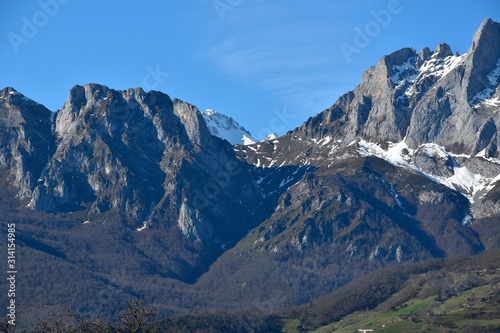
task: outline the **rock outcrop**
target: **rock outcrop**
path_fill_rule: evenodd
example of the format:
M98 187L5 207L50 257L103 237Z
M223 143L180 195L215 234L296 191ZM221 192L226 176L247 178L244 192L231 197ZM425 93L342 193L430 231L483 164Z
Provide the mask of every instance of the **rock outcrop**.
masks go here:
M38 184L38 180L44 169L54 149L54 140L51 134L51 119L52 113L42 105L30 100L10 87L0 90L0 175L6 178L8 185L17 187L17 196L22 199L31 198L34 190Z

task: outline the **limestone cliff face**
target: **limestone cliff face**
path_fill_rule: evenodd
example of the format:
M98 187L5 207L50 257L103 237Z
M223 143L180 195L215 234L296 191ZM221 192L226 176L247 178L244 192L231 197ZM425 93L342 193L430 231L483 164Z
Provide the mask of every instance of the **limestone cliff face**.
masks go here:
M167 95L157 91L145 92L141 88L119 91L97 84L72 87L67 101L51 123L51 111L8 88L0 92L2 119L0 165L10 184L16 188L19 197L29 199L28 208L55 213L82 211L87 219L100 222L118 221L141 231L145 229L180 230L188 241L213 246L222 242L229 244L235 243L247 230L255 226L261 213L256 204L247 206L243 202L253 203L261 199L261 193L248 175L248 165L237 160L231 146L226 142L210 135L201 114L194 106L179 100L171 100Z
M488 157L498 157L498 127L500 123L500 100L498 100L498 87L500 83L500 46L498 42L500 38L500 24L489 19L484 21L474 36L472 44L468 52L460 58L449 56L445 60L444 72L441 78L429 89L427 94L415 105L412 120L407 132L408 143L412 146L416 146L426 142L433 142L441 145L456 153L475 155L485 149ZM448 58L449 65L445 64Z
M363 74L360 85L344 95L331 107L306 121L303 125L275 141L261 145L256 156L247 149L245 153L249 161L266 165L266 159L274 165L308 165L328 167L337 159L353 157L354 150L342 149L353 145L401 166L405 165L434 179L469 197L474 204L471 214L479 217L496 216L496 210L487 209L491 215L477 207L483 202L488 208L498 204L496 197L484 195L498 185L500 154L498 147L500 116L500 24L487 18L474 35L471 47L465 55L453 54L451 47L444 43L439 44L434 51L424 47L418 54L413 48L405 48L383 57ZM379 147L377 152L368 147ZM398 142L401 149L392 146Z
M6 88L0 91L0 174L7 179L9 185L13 185L18 188L17 196L22 199L32 197L32 192L37 185L37 181L45 166L54 148L54 140L51 134L51 112L43 106L25 97L12 88Z
M56 212L88 209L93 213L101 213L110 210L122 212L129 217L144 220L149 212L153 202L158 203L163 196L165 191L163 184L166 178L165 170L162 166L168 164L164 159L164 151L176 149L181 157L184 153L184 147L180 142L189 142L186 133L178 130L182 128L179 118L173 114L173 104L168 96L160 93L146 93L140 89L131 89L123 92L115 91L103 86L91 84L84 86L75 86L71 91L68 100L57 114L54 134L57 140L57 148L47 165L40 184L30 204L31 208ZM174 169L175 165L167 166Z

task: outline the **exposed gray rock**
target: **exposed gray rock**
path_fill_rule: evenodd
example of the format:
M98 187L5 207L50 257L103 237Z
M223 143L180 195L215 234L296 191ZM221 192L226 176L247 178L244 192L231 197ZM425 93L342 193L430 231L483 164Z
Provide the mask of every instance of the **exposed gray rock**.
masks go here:
M481 205L477 205L473 211L472 209L472 216L476 219L482 219L487 218L496 217L500 216L500 205L499 201L489 200L482 200Z
M437 204L441 204L443 202L444 198L444 194L436 191L420 191L418 197L420 202L427 203Z
M500 54L500 47L497 42L500 38L500 24L487 19L484 22L474 36L473 43L467 54L458 65L452 66L450 60L448 67L452 69L436 83L429 91L413 108L419 112L414 112L407 134L407 143L413 148L423 143L432 142L445 146L449 151L473 155L488 147L490 156L498 156L496 145L500 120L499 107L489 109L484 112L477 112L474 107L474 97L487 89L495 90L499 82L492 83L485 79L495 70ZM451 57L451 53L446 46L438 51Z
M466 158L461 160L460 164L468 168L471 172L475 174L479 174L489 178L493 178L500 175L500 164L494 163L484 158L480 157L475 157L473 158Z
M197 108L190 104L174 98L174 112L183 124L184 124L185 130L190 140L194 147L198 150L201 148L202 143L209 141L210 134L201 114L197 109Z
M493 84L487 79L488 75L497 67L497 63L500 58L500 43L497 42L500 40L500 23L494 22L489 18L484 20L479 28L474 35L472 44L468 51L467 64L465 69L464 76L466 91L466 96L468 101L473 101L476 96L486 89L491 88ZM496 85L499 85L497 80Z
M42 105L31 100L10 87L0 90L0 171L6 176L8 181L17 188L17 196L22 199L32 197L32 192L37 185L38 179L44 168L54 148L54 140L51 134L51 112Z
M453 55L453 53L449 45L445 43L440 43L436 48L432 55L432 57L437 59L441 58L445 58L449 56Z
M184 235L188 238L194 240L201 242L212 242L214 234L212 225L209 221L203 220L199 211L195 208L189 207L186 201L182 203L180 210L178 221L179 227Z
M340 152L350 152L342 149L361 139L376 144L386 150L391 142L396 143L404 139L412 153L401 157L415 169L467 196L475 205L479 205L485 191L489 191L477 179L487 183L499 174L499 162L500 153L498 149L500 117L500 24L487 18L475 34L469 52L461 56L453 53L449 45L441 42L432 53L427 47L417 54L413 49L404 48L380 59L376 66L370 68L363 75L360 85L344 95L330 108L311 118L300 127L287 135L294 139L280 138L278 145L286 144L296 146L295 150L304 152L295 158L285 153L279 153L289 158L278 157L277 163L297 163L306 159L312 165L320 166L331 165L335 159L341 159ZM427 153L427 144L437 145L443 154ZM481 152L485 158L472 158ZM321 143L326 139L336 145ZM296 144L294 140L305 143Z
M458 165L456 161L450 156L442 157L438 155L428 153L425 146L422 146L416 149L411 159L414 165L418 167L418 169L430 175L447 178L453 176L454 172L454 167Z
M429 59L432 53L428 47L424 47L418 54L418 59L416 63L417 67L420 67L423 63Z
M160 165L166 145L171 145L173 138L166 135L177 129L171 101L166 95L159 93L146 93L140 89L119 92L100 85L91 84L83 87L77 85L72 89L68 100L57 115L55 133L58 140L57 148L42 176L43 186L38 193L46 192L42 202L35 195L29 206L35 209L47 210L43 203L51 196L58 211L71 211L77 209L89 208L96 213L112 210L124 212L132 218L143 219L149 211L151 202L159 202L165 190L160 185L165 181L165 174ZM141 173L145 171L149 174L146 178Z

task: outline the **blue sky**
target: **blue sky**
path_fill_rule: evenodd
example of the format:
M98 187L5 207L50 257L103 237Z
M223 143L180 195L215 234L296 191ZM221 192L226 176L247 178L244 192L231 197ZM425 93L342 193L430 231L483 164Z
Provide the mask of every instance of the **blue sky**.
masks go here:
M259 138L270 130L281 134L300 125L309 117L332 105L338 97L359 84L361 73L383 56L408 45L418 50L426 46L432 49L441 42L447 42L455 52L465 53L471 44L472 35L486 16L500 22L500 0L477 0L473 2L410 0L361 1L351 0L195 0L142 0L103 1L87 0L1 0L0 7L0 87L10 86L54 111L62 106L72 86L93 82L103 84L115 89L138 87L163 91L173 98L179 98L195 105L201 110L211 108L231 116Z

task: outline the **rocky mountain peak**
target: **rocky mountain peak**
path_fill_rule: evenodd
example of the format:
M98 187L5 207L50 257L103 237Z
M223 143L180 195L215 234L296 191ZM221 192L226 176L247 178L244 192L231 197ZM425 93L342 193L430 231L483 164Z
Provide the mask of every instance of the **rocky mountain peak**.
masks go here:
M279 136L275 133L273 132L269 134L268 134L264 140L266 141L273 140L277 139L278 137Z
M449 56L453 55L453 53L449 45L445 43L440 43L436 48L432 55L433 58L445 58Z
M22 117L26 117L32 113L36 113L40 112L40 104L34 101L22 94L12 87L6 87L0 90L0 100L7 105L11 106L20 111L22 110ZM14 115L10 112L9 116L11 117ZM49 109L43 108L47 111Z
M12 87L6 87L0 90L0 97L4 98L11 94L19 93Z
M390 142L400 142L404 139L413 150L425 143L436 143L455 153L474 155L487 148L489 156L497 156L497 129L500 123L498 108L500 104L497 90L500 79L500 24L487 19L474 36L473 45L468 53L463 55L454 55L449 45L441 42L432 53L428 47L423 49L417 54L413 48L404 48L383 57L363 74L360 85L340 98L332 107L307 121L297 132L302 136L315 136L319 140L328 134L334 140L341 140L345 146L354 140L362 139L379 144ZM484 109L486 113L479 113L474 110Z
M52 114L48 109L19 93L14 88L8 87L0 90L0 139L0 177L4 176L18 188L17 197L22 198L30 198L37 184L37 180L43 169L53 148L53 138L51 134L51 122Z
M62 108L57 114L55 131L58 138L62 139L76 126L87 125L97 127L101 126L101 130L109 132L110 136L114 131L117 136L119 131L123 131L126 121L134 121L133 117L141 117L151 119L155 117L164 119L170 114L172 114L172 102L168 96L160 92L153 91L146 93L140 88L130 89L126 91L118 91L99 84L88 84L84 86L77 85L71 89L68 99ZM95 122L96 118L104 121L99 125Z
M403 48L388 55L381 58L381 59L387 68L389 77L394 75L394 71L396 67L405 64L410 58L414 58L417 55L415 50L412 48Z
M467 88L467 97L468 101L472 101L473 104L480 100L491 96L498 85L498 78L500 74L490 77L497 68L500 67L500 43L497 42L500 40L500 23L495 22L488 18L482 22L481 26L474 35L472 44L468 52L468 61L470 65L465 74L465 77L469 84ZM476 78L489 78L486 80L479 80ZM486 90L492 93L482 93Z
M216 129L235 129L239 137L243 130L234 120L211 109L202 114L195 106L157 91L146 92L142 89L114 90L96 83L72 87L67 101L54 118L53 113L8 87L0 91L0 182L8 189L0 193L0 204L6 204L3 196L14 187L28 219L18 226L23 229L19 239L33 267L50 257L58 268L66 261L82 280L89 279L83 272L93 272L92 279L104 280L131 294L192 301L182 293L198 280L193 290L202 291L201 304L233 304L269 299L268 289L279 291L284 304L304 304L329 289L386 264L454 255L471 255L498 241L497 223L500 212L500 165L498 145L500 120L498 31L498 23L484 21L467 55L453 55L450 47L442 42L435 50L405 48L384 56L363 74L361 84L338 99L330 108L308 120L303 126L280 137L270 136L255 145L230 145ZM94 299L96 288L91 287L76 298ZM74 298L74 287L61 293L66 300ZM45 295L35 295L31 301L37 307ZM46 271L34 270L44 275L28 281L45 281ZM314 267L296 265L309 261ZM50 218L38 211L55 213ZM260 295L263 283L268 288Z
M420 66L431 57L432 53L428 47L424 47L418 54L417 66Z
M200 148L203 143L209 141L210 133L200 112L196 107L190 104L185 102L178 99L173 99L173 106L174 114L176 114L184 125L187 134L192 144L199 148Z
M232 118L228 116L216 111L211 109L207 109L202 115L206 123L209 130L212 135L220 138L226 140L233 145L240 144L244 144L246 145L255 143L257 140L252 137L251 133L242 126Z
M500 33L500 23L494 21L490 18L488 18L483 21L478 29L475 33L473 37L473 41L469 51L471 52L477 49L482 47L486 47L486 45L493 46L496 48L493 44L497 44L496 41L498 41L498 37Z

